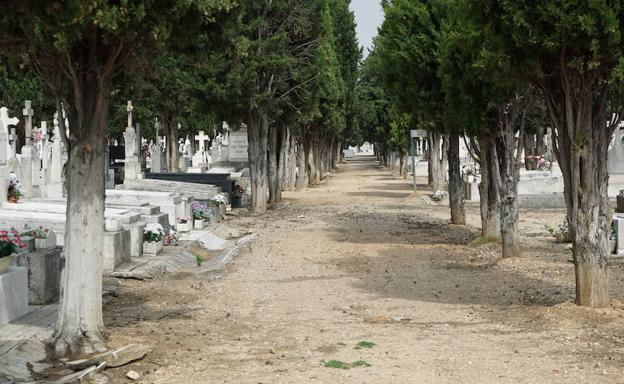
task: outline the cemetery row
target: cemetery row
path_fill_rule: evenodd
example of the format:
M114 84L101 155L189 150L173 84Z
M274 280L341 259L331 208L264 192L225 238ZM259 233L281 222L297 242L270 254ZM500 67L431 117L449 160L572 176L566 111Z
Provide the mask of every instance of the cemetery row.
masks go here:
M123 155L106 162L107 186L105 193L105 230L103 240L103 270L106 275L146 255L159 255L165 246L176 245L180 241L196 239L206 232L205 226L225 218L226 207L242 205L244 190L240 185L248 185L246 134L244 129L233 132L225 125L223 134L211 139L202 130L196 137L199 149L195 152L188 138L180 147L180 172L168 173L161 161L167 142L158 140L149 144L149 153L141 150L147 139L141 137L139 127L133 125L132 103L128 102L128 125L125 130L123 146L112 146L111 155L121 147ZM18 149L16 129L20 120L10 116L6 107L0 108L0 192L0 231L0 326L27 314L30 305L44 305L58 301L65 256L63 252L67 217L67 201L64 168L68 156L61 133L62 126L56 113L51 136L45 120L37 127L33 127L34 112L30 101L26 101L23 110L24 145ZM115 171L121 176L121 183L115 184ZM211 140L212 146L205 146Z

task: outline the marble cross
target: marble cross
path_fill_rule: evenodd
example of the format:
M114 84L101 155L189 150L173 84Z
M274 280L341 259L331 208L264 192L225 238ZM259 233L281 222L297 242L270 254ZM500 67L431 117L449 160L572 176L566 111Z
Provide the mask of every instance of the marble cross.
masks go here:
M32 119L35 111L31 108L32 104L30 100L25 100L25 106L23 110L23 114L25 118L25 146L30 146L32 138Z
M16 154L18 137L16 133L16 129L17 128L13 127L10 130L10 134L8 135L8 139L10 143L12 154L14 157Z
M199 151L201 152L205 152L205 142L209 141L209 136L207 136L203 130L199 132L199 135L196 135L195 138L196 141L199 141Z
M127 101L128 122L128 127L133 127L132 122L132 114L133 110L132 101Z

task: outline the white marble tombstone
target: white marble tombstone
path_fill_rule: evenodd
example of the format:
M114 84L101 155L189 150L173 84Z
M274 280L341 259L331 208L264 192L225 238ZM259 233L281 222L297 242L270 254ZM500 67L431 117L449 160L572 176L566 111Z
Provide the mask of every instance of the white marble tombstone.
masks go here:
M195 136L195 140L199 142L199 148L193 157L192 164L194 168L201 168L207 166L206 155L206 151L205 144L209 139L209 135L208 137L202 129L199 134Z
M7 202L7 196L9 184L10 171L8 165L8 132L2 121L0 119L0 205L1 205Z
M239 130L231 132L228 139L228 149L226 158L228 162L249 162L248 151L248 139L247 130L246 126L242 126Z
M49 180L46 186L46 196L49 198L63 198L63 168L64 164L63 145L57 120L55 120L54 128L51 147L51 153L49 169Z
M159 128L160 128L158 120L156 120L156 126L155 124L156 134L156 144L152 146L151 153L151 173L158 173L162 172L163 167L162 166L162 149L160 143Z
M38 184L34 179L33 175L39 170L34 166L38 159L35 155L35 151L32 142L32 120L34 113L31 102L30 100L26 100L23 112L24 117L25 143L21 150L21 154L19 170L19 179L24 189L24 198L28 199L36 196L34 189Z
M124 180L130 180L143 179L138 154L138 140L136 135L136 131L132 123L132 115L133 109L132 102L128 101L127 107L128 117L128 124L125 131L124 138L125 157L124 166Z

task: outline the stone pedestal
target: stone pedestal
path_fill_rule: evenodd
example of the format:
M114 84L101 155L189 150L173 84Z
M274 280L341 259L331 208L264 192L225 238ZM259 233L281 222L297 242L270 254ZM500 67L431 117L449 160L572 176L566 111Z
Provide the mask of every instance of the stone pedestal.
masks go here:
M104 233L103 249L103 269L105 273L114 271L115 268L120 265L131 260L131 234L129 230L119 230L121 231L107 232Z
M188 169L187 159L185 157L181 156L178 160L178 164L179 172L186 173Z
M6 324L28 313L28 299L29 295L28 286L28 269L20 267L10 267L7 272L0 274L0 325Z
M0 206L6 203L7 201L7 196L9 184L9 170L7 166L1 166L0 164Z
M62 247L54 247L46 250L29 253L19 254L13 256L13 265L26 268L28 269L28 288L29 292L28 296L30 305L42 305L57 302L59 298L60 288L60 279L63 262L61 255Z
M20 161L19 180L24 189L24 198L29 199L34 197L33 184L33 163L34 159L33 152L33 148L30 146L26 146L22 148L22 152Z

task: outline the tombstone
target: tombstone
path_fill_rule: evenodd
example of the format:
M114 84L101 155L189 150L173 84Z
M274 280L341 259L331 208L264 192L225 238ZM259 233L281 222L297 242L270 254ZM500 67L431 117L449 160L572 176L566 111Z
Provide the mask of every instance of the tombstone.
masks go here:
M41 150L39 154L41 161L40 186L41 196L46 196L47 194L46 190L49 179L49 170L51 150L51 146L49 141L49 137L47 129L47 121L41 121L40 131L41 133Z
M21 183L24 188L24 198L29 199L35 197L35 188L38 187L38 183L33 176L36 172L38 179L39 168L38 170L37 160L32 142L32 120L34 113L31 102L30 100L26 100L23 112L25 120L24 126L25 134L25 145L22 147L19 170L19 178Z
M138 141L135 129L132 123L132 113L133 109L132 102L128 101L127 107L128 117L128 124L124 135L125 145L124 177L124 180L143 179L139 161L138 147Z
M14 117L10 119L8 108L2 107L0 110L0 123L8 133L9 131L13 134L13 138L9 134L9 141L13 140L17 140L17 136L15 134L15 126L19 123L19 119ZM10 159L16 156L16 148L17 144L15 142L12 146L10 142L5 143L9 152L7 158Z
M163 167L162 166L163 157L162 156L162 150L160 145L159 134L159 123L157 119L155 127L156 129L156 144L153 145L151 149L151 173L158 173L162 172Z
M199 142L199 149L194 155L192 160L192 164L193 168L204 168L208 165L207 163L205 143L211 139L207 136L203 130L198 133L200 134L195 136L195 140Z
M609 175L624 175L624 133L621 127L616 128L614 132L613 137L609 146L608 155L607 167Z
M8 132L2 121L0 121L0 205L7 203L7 196L9 184L10 177L10 173L8 165Z
M227 154L223 154L227 162L239 162L246 163L249 161L248 152L248 141L247 128L243 125L239 130L231 132L229 135L228 141Z
M63 170L64 164L63 151L63 144L60 135L60 130L57 121L55 120L51 149L49 172L49 180L46 186L46 196L49 198L63 198Z

